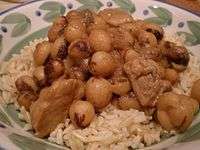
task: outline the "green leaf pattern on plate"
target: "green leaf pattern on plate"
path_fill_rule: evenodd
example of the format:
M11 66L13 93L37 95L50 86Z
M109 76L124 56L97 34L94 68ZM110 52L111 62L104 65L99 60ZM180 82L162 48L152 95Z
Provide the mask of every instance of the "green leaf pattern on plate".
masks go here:
M172 13L168 10L165 8L161 7L157 7L149 6L149 9L158 17L153 17L145 19L145 21L158 24L163 26L167 26L172 24Z
M4 18L1 22L3 24L15 24L15 26L13 28L11 35L12 37L16 37L26 34L30 29L31 25L31 21L28 17L21 13L12 13L10 14Z
M27 17L23 14L19 13L12 13L10 14L4 18L1 22L1 23L10 24L15 24L23 22L25 22Z
M194 140L194 138L193 137L198 134L199 135L200 133L200 123L198 123L196 124L187 130L187 131L180 135L177 141L178 142L182 142L191 141L192 138ZM198 135L198 138L196 137L195 139L199 139L200 139L200 138Z
M130 0L113 0L119 7L120 5L120 8L131 13L135 12L136 9L134 3Z
M183 36L185 40L184 43L188 46L195 46L199 44L200 44L200 22L194 21L187 21L187 23L188 27L191 32L191 33L184 32L180 31L176 33L180 36Z
M192 34L185 32L179 31L181 32L177 32L178 35L182 37L182 35L185 39L184 44L188 46L193 46L198 44L198 39Z
M164 19L156 17L153 17L145 19L146 22L154 23L155 24L162 25L166 23L166 21Z
M10 126L12 126L12 125L9 119L5 113L0 109L0 121Z
M11 35L12 37L16 37L23 34L27 33L30 27L30 25L29 27L30 21L29 23L25 22L22 22L18 24L13 28Z
M8 136L11 141L23 150L60 150L62 149L54 146L41 141L39 141L30 137L26 137L15 133L13 133Z
M60 16L60 11L52 11L48 13L42 18L46 21L49 22L53 22L54 19Z
M77 1L82 4L84 4L82 6L78 8L79 10L88 9L96 11L98 11L103 5L100 1L96 0L75 0Z
M15 54L19 53L21 49L25 46L29 44L29 42L35 40L35 39L44 38L48 35L47 34L49 27L44 27L46 28L43 28L27 36L19 42L13 47L12 48L9 52L5 58L6 61L10 59L11 58L13 53Z
M53 22L55 19L56 18L59 16L64 14L66 9L64 5L58 2L50 1L51 2L46 2L42 4L39 8L39 9L44 10L49 12L45 14L43 18L45 21L49 22Z
M193 34L198 40L200 43L200 22L194 21L187 21L188 26L190 30Z
M22 127L24 127L25 123L26 122L24 122L19 119L17 110L16 110L14 105L9 104L8 106L3 107L4 110L13 121L17 124Z

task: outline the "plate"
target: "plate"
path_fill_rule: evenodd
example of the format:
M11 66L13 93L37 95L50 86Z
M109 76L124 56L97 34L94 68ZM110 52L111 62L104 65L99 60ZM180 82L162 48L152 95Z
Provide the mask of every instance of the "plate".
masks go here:
M192 54L200 58L200 17L182 9L156 1L138 0L73 0L39 1L34 0L24 4L10 9L0 13L0 63L11 58L13 54L19 53L21 49L31 41L39 38L46 37L48 29L52 22L57 16L62 15L73 9L91 9L96 11L107 8L121 7L120 8L130 12L134 17L144 19L147 21L158 24L164 27L166 31L185 37L185 44ZM14 106L10 105L6 106L2 104L0 107L0 149L7 149L46 150L44 149L53 150L57 150L64 149L64 147L53 144L45 140L36 138L30 133L24 131L23 128L25 123L19 120ZM196 145L200 145L199 138L200 140L200 112L196 117L191 126L185 133L177 135L167 139L163 139L161 143L145 148L148 149L159 149L166 148L176 143L183 148L189 149L190 148L195 149ZM178 149L176 147L171 149ZM184 142L190 142L188 143L183 143Z

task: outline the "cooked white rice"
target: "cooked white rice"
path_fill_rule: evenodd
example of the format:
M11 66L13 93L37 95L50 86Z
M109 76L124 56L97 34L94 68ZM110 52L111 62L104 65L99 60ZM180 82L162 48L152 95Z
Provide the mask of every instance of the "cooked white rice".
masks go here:
M158 125L151 121L152 118L145 115L144 112L139 112L141 111L131 109L126 111L116 109L113 105L108 105L99 116L94 119L90 126L84 129L77 129L71 124L69 119L66 119L65 123L59 124L55 131L50 134L49 140L58 144L64 144L69 146L76 150L81 149L79 150L88 149L94 150L111 149L118 149L116 150L127 149L128 147L137 148L142 148L146 145L148 146L152 144L160 141L160 136L163 132L162 128Z
M116 149L114 150L128 149L128 147L137 148L141 148L160 142L162 135L166 134L170 135L171 133L166 132L158 125L153 122L151 117L147 116L142 112L132 109L124 111L116 109L114 106L110 105L103 110L101 114L94 119L90 126L84 129L77 129L71 124L69 119L66 119L64 123L60 123L54 131L50 135L48 139L52 142L54 142L61 145L65 145L69 147L74 150L81 150L85 149L92 150L101 150ZM0 89L1 93L0 97L1 103L6 104L13 103L19 111L19 118L26 121L28 123L23 129L28 130L32 129L31 125L30 114L22 107L17 104L17 100L18 94L14 83L16 79L22 75L31 75L34 68L33 59L33 52L37 43L38 43L46 39L39 39L32 42L27 46L22 49L20 54L16 54L7 62L1 63L0 74ZM189 94L193 82L200 78L200 62L195 56L191 56L190 62L187 70L180 75L180 82L173 90L178 93ZM177 43L181 44L180 40L173 37L169 39Z
M38 43L43 41L47 39L38 39L31 42L30 41L29 45L24 47L20 52L20 54L14 54L10 60L6 62L3 62L0 67L0 93L2 98L1 103L2 105L11 104L13 103L16 107L16 110L19 110L19 114L18 115L19 119L20 119L27 122L27 126L26 124L24 128L25 130L29 130L32 128L31 125L30 115L29 112L26 111L24 107L19 107L18 103L17 102L18 94L17 90L15 86L15 82L17 78L23 75L32 75L33 70L34 68L33 57L33 53L37 44Z

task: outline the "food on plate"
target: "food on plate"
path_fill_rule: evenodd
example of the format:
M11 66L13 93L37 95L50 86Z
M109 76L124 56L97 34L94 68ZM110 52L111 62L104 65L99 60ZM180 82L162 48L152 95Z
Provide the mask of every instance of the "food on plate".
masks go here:
M47 41L43 41L45 42L42 42L38 44L37 45L33 55L35 63L35 64L39 66L44 64L48 58L48 57L50 53L51 45L52 44Z
M67 41L71 43L72 42L77 39L83 38L87 36L86 31L86 26L84 22L83 23L82 19L78 19L74 18L75 19L71 19L70 22L68 22L66 27L64 29L64 36Z
M128 78L121 76L119 77L115 77L111 78L110 83L111 81L111 85L112 91L113 93L119 95L125 95L131 90L131 86Z
M174 43L167 41L163 41L165 42L161 42L161 46L163 55L167 57L166 58L170 61L169 62L175 70L180 71L181 71L185 70L188 64L189 60L189 55L188 50L184 47L182 46L178 46Z
M33 72L33 78L36 83L38 87L44 87L45 86L47 82L47 78L45 74L44 67L45 66L38 66L40 67L36 67Z
M44 137L54 130L58 123L62 122L68 114L68 113L70 106L74 99L79 99L83 97L84 95L84 89L82 81L75 79L67 79L69 80L64 79L60 79L56 81L49 87L42 89L36 102L31 105L30 112L31 118L31 122L35 130L38 137Z
M191 92L191 97L197 100L198 100L199 104L200 102L200 94L199 90L200 86L200 80L196 80L198 81L195 81L192 87Z
M58 17L54 22L52 26L49 30L48 34L48 38L50 42L53 42L63 34L64 30L65 26L66 28L67 21L66 17L62 16L64 17Z
M190 125L195 117L196 113L199 109L200 96L199 92L200 82L200 70L194 68L194 64L195 57L190 55L189 51L182 45L172 41L168 38L162 27L158 25L135 19L128 13L120 9L104 9L97 13L89 10L73 10L69 12L64 16L58 17L53 23L48 32L48 39L37 40L34 44L27 47L16 57L11 58L5 65L6 71L3 69L0 80L2 84L4 80L9 79L11 83L6 87L1 88L3 98L10 96L17 98L14 102L19 108L29 126L31 126L36 136L43 138L47 137L51 141L59 144L63 144L72 149L129 149L130 147L141 148L160 142L162 137L166 135L171 136L180 132L184 132Z
M104 10L99 12L100 17L104 20L105 20L105 22L112 26L113 24L113 26L117 26L121 24L130 22L134 21L131 15L130 15L126 12L122 10L118 9L104 9Z
M98 51L102 51L109 52L111 49L111 39L109 33L104 30L97 29L95 30L91 30L89 37L89 42L92 49L93 50L96 52Z
M64 59L66 58L68 53L68 49L69 43L65 40L63 36L58 38L57 38L51 46L51 48L50 53L52 58L57 58Z
M27 75L24 75L20 77L15 81L15 85L18 91L21 93L28 91L35 93L37 92L38 88L33 78Z
M103 78L97 78L93 77L89 79L86 84L85 91L86 99L93 104L95 108L103 108L108 105L111 99L112 95L112 91L110 83L105 79Z
M116 106L118 108L123 110L127 110L132 109L141 110L141 108L142 108L135 95L128 94L130 95L125 95L115 99L113 99L112 104Z
M87 127L93 119L95 116L95 112L94 107L90 102L86 101L79 100L77 101L76 101L70 106L69 113L70 118L72 122L75 126L82 127Z
M157 109L156 115L157 113L157 118L163 127L164 128L167 130L175 129L181 132L181 131L185 131L191 123L193 119L195 113L198 111L199 107L198 101L188 96L176 94L172 92L168 92L170 93L166 93L160 96L156 105Z
M88 58L90 55L90 50L91 52L90 47L90 46L87 40L79 39L74 41L70 44L70 45L68 49L68 52L69 56L70 56L75 59L77 59Z
M165 69L165 79L171 82L171 84L176 84L174 83L178 82L179 76L176 70L172 69Z
M147 106L154 107L156 98L158 96L164 92L169 90L171 89L171 85L170 82L167 81L162 79L161 76L161 71L159 66L156 62L151 59L145 59L141 57L139 57L135 59L127 62L127 63L124 64L124 70L126 73L131 83L132 88L136 95L141 105L146 107Z
M89 63L89 69L91 73L95 76L102 76L102 77L111 75L114 72L115 68L115 62L111 54L108 53L103 51L98 51L100 52L96 52L93 54Z
M27 92L23 92L18 98L17 101L19 105L24 107L27 111L30 111L30 108L33 103L34 102L38 99L38 95L32 92L28 91L25 91Z

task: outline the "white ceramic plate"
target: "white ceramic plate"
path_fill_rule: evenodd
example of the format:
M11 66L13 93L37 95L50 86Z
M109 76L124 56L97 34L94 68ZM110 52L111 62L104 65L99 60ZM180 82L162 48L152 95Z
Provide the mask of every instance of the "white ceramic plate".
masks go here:
M165 30L178 35L184 35L186 38L185 44L190 51L196 56L200 57L200 17L182 9L156 1L144 0L75 0L39 1L34 0L27 3L5 11L0 13L0 62L7 60L13 55L11 54L19 53L20 49L27 45L31 41L38 38L45 37L49 26L54 18L73 9L82 9L86 8L98 11L98 10L110 7L119 7L128 11L135 17L141 18L161 25L165 28ZM17 116L17 112L12 105L7 106L1 105L0 108L0 149L5 149L42 150L47 150L62 149L64 148L44 140L35 138L33 135L22 130L24 123L19 120ZM160 143L146 149L159 149L168 147L173 144L176 143L192 141L192 143L180 144L179 145L181 149L198 149L200 142L196 141L200 138L200 114L197 114L196 118L191 127L183 134L172 137L168 139L163 139ZM173 148L177 150L177 147Z

